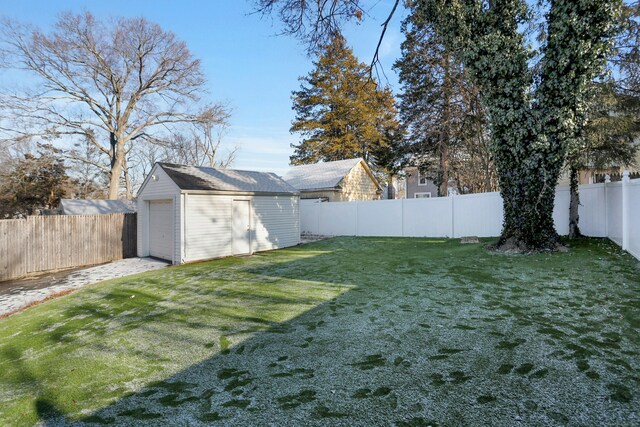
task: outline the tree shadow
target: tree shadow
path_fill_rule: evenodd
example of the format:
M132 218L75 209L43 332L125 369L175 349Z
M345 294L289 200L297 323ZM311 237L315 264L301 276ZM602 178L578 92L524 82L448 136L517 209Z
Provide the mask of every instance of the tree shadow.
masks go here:
M267 256L269 262L244 264L233 260L226 261L260 285L252 291L237 284L219 288L193 288L193 298L176 302L175 309L161 317L149 317L146 322L130 310L153 311L153 306L162 303L160 296L139 294L131 300L148 298L138 306L124 306L117 316L121 325L148 329L149 334L181 343L187 352L203 355L185 368L134 390L76 421L59 417L65 412L43 389L38 395L37 412L46 425L84 424L89 425L322 425L512 425L514 413L530 425L553 425L577 418L586 424L621 424L634 419L638 398L633 390L634 379L623 365L636 366L631 353L620 344L625 338L601 330L601 325L613 323L616 314L580 309L592 299L592 289L563 283L511 284L515 279L536 269L565 268L577 276L597 274L606 278L608 266L584 274L578 264L559 264L539 256L540 266L527 271L522 257L500 258L500 268L477 270L478 266L495 260L491 253L426 239L338 239L310 244L298 260ZM194 335L153 328L154 323L182 322L201 310L225 317L227 327L215 342L196 338L213 327L205 321L194 321ZM309 308L283 322L264 312L270 306L286 306L294 301ZM212 279L233 281L233 269L216 270L205 264L193 266ZM619 360L618 371L594 368L583 373L581 366L604 367L606 360ZM97 308L90 304L75 308L81 318ZM251 311L233 310L240 301L256 310ZM571 336L568 325L580 326L582 335ZM336 294L317 301L318 289ZM587 373L598 370L603 378L597 381ZM593 400L611 389L611 399ZM603 334L597 339L584 340L584 334ZM197 301L213 291L218 298ZM98 316L110 316L100 306ZM613 301L617 298L612 288L608 297ZM568 303L578 304L571 311L565 308ZM112 296L120 302L127 294ZM302 290L290 294L286 288Z
M40 425L45 427L52 426L57 426L65 424L66 422L64 415L58 410L57 406L48 400L42 398L38 398L35 403L36 412L41 422Z

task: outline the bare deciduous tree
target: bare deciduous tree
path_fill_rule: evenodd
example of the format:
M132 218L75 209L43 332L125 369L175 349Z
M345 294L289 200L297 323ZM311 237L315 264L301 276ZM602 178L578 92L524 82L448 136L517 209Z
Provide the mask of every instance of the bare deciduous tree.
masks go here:
M60 16L53 30L47 34L35 29L6 20L3 25L0 55L6 61L3 65L23 70L39 78L37 87L19 92L3 93L1 99L5 117L0 126L7 140L23 137L62 138L77 136L87 140L101 152L109 172L109 198L117 198L126 166L127 152L158 129L164 130L177 124L199 121L203 111L194 108L205 90L205 80L199 61L194 58L184 42L178 40L174 34L143 18L119 18L112 22L100 22L89 13L79 14L65 13ZM206 117L224 119L227 113L223 105L214 105L204 109Z
M293 35L305 42L309 52L314 52L332 38L339 34L343 22L354 19L361 21L365 13L361 0L332 0L313 2L309 2L297 0L255 0L257 7L257 12L263 15L268 15L276 12L284 25L284 34Z

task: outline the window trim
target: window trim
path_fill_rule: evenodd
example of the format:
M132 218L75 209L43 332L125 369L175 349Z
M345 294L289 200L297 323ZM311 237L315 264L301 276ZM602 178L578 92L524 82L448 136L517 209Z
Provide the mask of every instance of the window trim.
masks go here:
M425 176L421 176L421 174L418 170L417 175L417 185L420 186L427 186L429 185L428 178ZM425 183L421 183L421 178L423 178L425 179Z
M414 199L423 198L432 198L432 192L418 192L414 193ZM419 195L429 195L425 197L416 197Z

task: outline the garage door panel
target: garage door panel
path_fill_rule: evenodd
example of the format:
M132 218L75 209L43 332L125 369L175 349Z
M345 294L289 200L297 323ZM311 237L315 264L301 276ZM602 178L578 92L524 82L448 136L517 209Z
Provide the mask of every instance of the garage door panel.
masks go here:
M171 200L159 200L157 201L151 201L149 205L149 254L151 256L171 261L173 260L174 240L174 234L175 230L174 226L173 203Z

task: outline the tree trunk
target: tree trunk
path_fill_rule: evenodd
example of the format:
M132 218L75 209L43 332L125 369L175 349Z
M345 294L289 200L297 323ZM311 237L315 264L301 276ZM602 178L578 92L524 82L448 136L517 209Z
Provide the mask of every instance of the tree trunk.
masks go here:
M133 191L132 184L129 173L129 167L126 161L126 155L123 164L124 181L125 187L125 196L127 200L132 200L133 196Z
M448 156L448 146L447 148L448 141L441 146L440 159L440 179L438 191L440 197L444 197L448 196L449 167Z
M440 134L440 163L439 165L441 178L438 191L439 195L444 197L448 196L449 166L449 150L451 130L451 110L452 86L450 71L451 59L450 54L447 50L443 58L444 75L443 80L443 124Z
M504 215L503 230L495 248L499 250L521 252L553 251L559 249L559 237L555 229L553 217L553 212L555 200L555 189L560 169L540 159L540 162L522 166L521 168L513 167L499 173L499 182L501 194L503 201ZM504 151L498 150L502 156L509 156ZM506 163L504 158L499 164L514 164ZM552 172L557 169L557 173Z
M579 226L579 207L580 203L579 192L579 185L578 172L575 167L570 167L570 196L569 219L569 238L572 239L578 238L582 236Z
M395 199L395 189L393 183L394 185L394 175L388 173L387 197L386 198L391 200Z
M125 150L123 140L113 133L110 135L111 153L111 163L108 198L112 200L118 199L120 184L120 179L122 175L122 169L124 161Z

